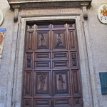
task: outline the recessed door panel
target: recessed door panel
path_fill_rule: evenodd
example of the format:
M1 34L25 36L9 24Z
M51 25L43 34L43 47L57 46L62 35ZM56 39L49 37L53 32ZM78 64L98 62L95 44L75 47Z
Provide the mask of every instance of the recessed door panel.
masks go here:
M37 42L36 40L37 45L37 49L49 49L49 31L37 31Z
M53 76L54 80L55 89L54 87L55 92L54 95L59 95L60 93L60 96L65 94L69 94L69 90L68 86L69 88L68 83L69 85L68 81L69 83L68 78L69 80L68 76L68 72L70 71L64 70L59 70L57 71L53 71L53 75L54 77Z
M54 38L53 43L53 49L66 49L66 32L64 31L56 30L54 31L53 32L53 40Z
M37 77L35 79L37 80L34 82L39 84L35 84L35 90L36 88L35 92L35 96L37 94L42 95L40 94L44 95L42 94L46 95L44 94L49 94L49 72L45 72L39 71L41 72L37 72L35 77Z

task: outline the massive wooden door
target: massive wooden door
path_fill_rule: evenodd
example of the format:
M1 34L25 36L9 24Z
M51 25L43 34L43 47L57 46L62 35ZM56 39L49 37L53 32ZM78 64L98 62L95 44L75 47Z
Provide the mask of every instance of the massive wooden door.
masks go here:
M25 55L24 62L24 73L23 88L22 103L22 107L82 107L82 96L81 89L80 74L78 50L77 38L76 33L76 29L75 22L59 22L55 23L51 22L46 22L48 23L33 23L27 24L25 40L25 50L24 57Z

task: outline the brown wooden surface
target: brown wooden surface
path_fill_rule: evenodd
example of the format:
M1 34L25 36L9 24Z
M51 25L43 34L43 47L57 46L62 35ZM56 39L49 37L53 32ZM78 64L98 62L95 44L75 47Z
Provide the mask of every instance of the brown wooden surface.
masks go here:
M78 46L76 32L76 27L74 22L65 23L67 22L57 23L50 22L46 23L39 23L27 24L26 30L25 45L25 52L24 56L25 56L24 60L23 81L23 88L22 103L22 107L82 107L82 96L81 89L79 61L78 50Z

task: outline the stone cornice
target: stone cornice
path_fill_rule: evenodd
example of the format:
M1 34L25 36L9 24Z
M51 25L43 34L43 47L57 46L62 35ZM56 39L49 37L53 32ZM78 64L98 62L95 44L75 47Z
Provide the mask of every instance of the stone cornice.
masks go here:
M81 8L84 4L87 8L90 7L91 1L93 0L8 0L9 4L11 8L11 9L15 10L17 7L20 11L20 9L26 9L41 8Z
M86 21L88 19L87 8L89 8L91 4L91 1L93 0L8 0L9 4L11 9L14 10L14 22L17 22L18 20L19 10L30 9L38 9L36 8L43 9L58 8L82 8L83 12L83 17Z

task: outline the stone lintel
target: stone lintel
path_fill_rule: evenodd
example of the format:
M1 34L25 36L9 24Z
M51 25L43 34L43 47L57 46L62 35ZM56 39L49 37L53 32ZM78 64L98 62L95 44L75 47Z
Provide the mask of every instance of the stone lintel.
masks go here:
M46 9L51 8L81 8L84 4L87 8L90 7L91 3L92 0L8 0L9 4L11 8L12 10L13 8L13 10L17 8L22 9L30 9L43 8L41 9L45 8L43 9L48 8Z
M14 12L14 22L17 22L18 20L18 15L20 10L29 9L45 9L60 8L82 8L83 10L83 16L86 21L88 19L87 10L86 12L87 8L89 8L91 4L91 1L93 0L8 0L10 7Z

